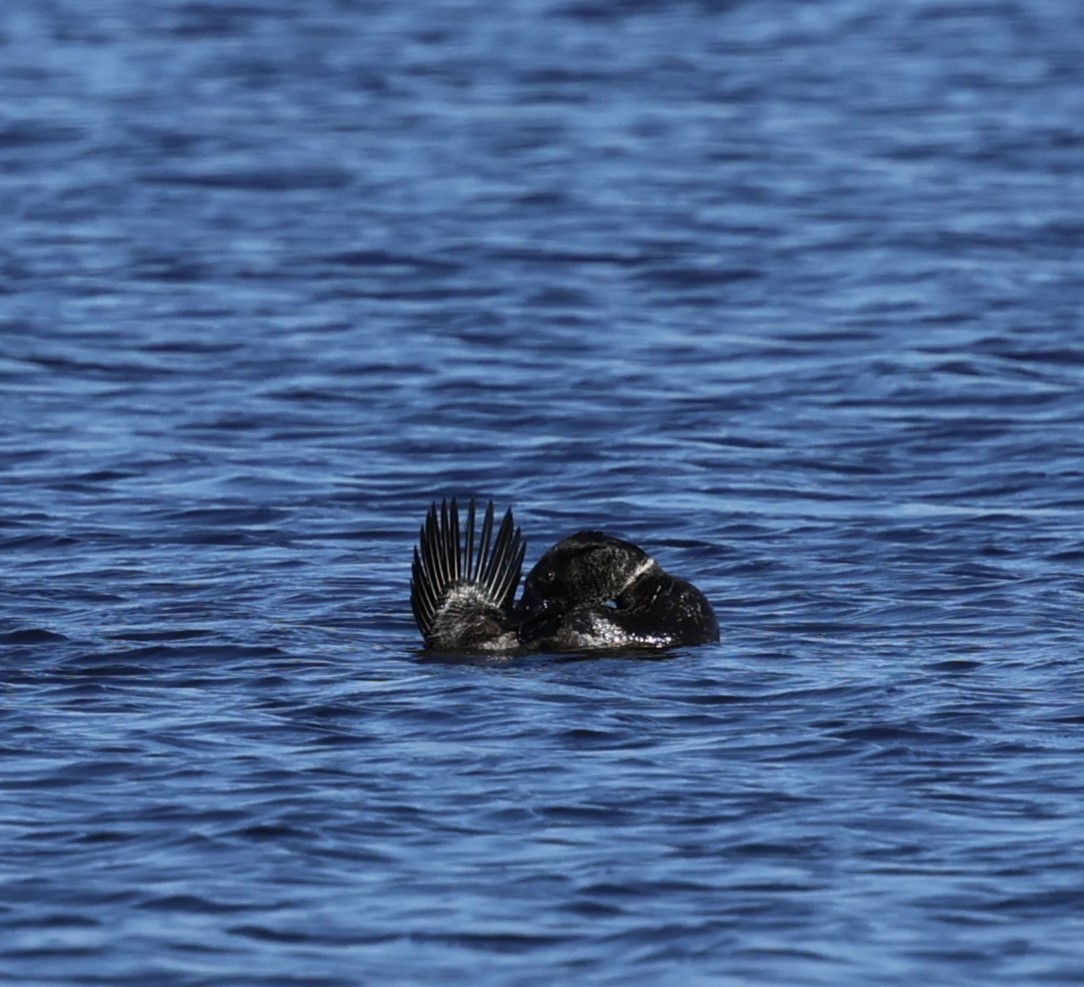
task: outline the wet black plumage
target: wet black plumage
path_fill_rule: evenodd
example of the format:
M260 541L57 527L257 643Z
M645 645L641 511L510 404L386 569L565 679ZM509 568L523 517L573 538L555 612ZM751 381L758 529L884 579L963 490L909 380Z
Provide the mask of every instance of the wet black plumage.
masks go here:
M429 649L501 650L658 648L718 641L718 624L709 602L694 585L666 572L637 545L597 531L582 531L561 541L548 550L529 573L519 603L513 605L526 545L508 510L493 541L494 506L489 502L482 522L480 544L475 552L476 506L472 499L467 510L465 533L461 536L457 503L431 505L414 556L410 597L415 618Z
M472 499L468 505L465 531L461 539L458 504L454 500L431 506L414 552L411 585L411 604L416 621L428 647L502 649L518 646L514 633L505 640L508 621L519 580L526 546L519 529L515 528L511 510L507 511L493 541L494 505L489 502L482 520L478 549L475 553L476 505Z

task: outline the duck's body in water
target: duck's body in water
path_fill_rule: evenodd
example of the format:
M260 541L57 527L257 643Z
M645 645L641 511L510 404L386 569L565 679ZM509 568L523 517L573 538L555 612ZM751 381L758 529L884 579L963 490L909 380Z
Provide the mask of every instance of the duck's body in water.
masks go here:
M412 609L428 648L444 650L516 651L520 650L658 648L718 641L718 626L710 604L695 585L667 573L637 546L597 531L583 531L561 541L544 554L528 575L519 604L512 604L526 546L508 511L493 542L493 506L490 502L482 523L479 549L474 553L475 504L469 504L465 532L461 540L457 504L431 506L414 557L411 587Z

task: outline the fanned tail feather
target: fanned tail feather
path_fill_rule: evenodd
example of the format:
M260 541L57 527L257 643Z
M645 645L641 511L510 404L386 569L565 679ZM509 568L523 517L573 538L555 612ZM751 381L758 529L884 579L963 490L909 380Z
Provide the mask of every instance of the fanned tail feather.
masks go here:
M431 505L420 533L418 546L414 549L411 584L411 606L417 624L428 645L464 643L450 638L447 629L438 629L437 625L446 615L456 588L468 588L474 592L465 598L461 593L458 605L462 608L464 598L474 601L477 614L498 610L505 618L510 614L516 589L519 583L526 546L519 529L515 527L511 509L507 510L494 540L494 504L488 503L480 526L478 548L475 552L476 504L472 498L467 509L465 531L461 535L458 505L455 499Z

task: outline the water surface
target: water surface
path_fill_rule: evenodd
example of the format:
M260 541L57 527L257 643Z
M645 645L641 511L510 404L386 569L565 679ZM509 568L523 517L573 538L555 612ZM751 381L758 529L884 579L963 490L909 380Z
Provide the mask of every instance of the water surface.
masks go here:
M500 4L94 2L13 0L0 12L0 471L0 968L11 983L60 985L649 984L1056 984L1084 980L1081 796L1084 431L1081 282L1084 13L1064 0L686 3L526 0ZM556 539L589 525L635 541L714 600L722 641L659 657L426 660L408 611L409 552L430 500L490 496L515 508L532 563Z

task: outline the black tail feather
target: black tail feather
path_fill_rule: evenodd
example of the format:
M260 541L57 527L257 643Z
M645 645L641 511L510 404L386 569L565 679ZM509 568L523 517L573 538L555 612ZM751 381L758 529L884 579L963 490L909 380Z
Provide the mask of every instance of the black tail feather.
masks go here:
M526 545L519 529L515 527L511 509L506 511L494 541L494 506L491 500L487 505L479 533L479 546L475 552L476 505L473 499L469 502L462 538L457 501L450 502L432 503L420 532L419 545L414 549L411 584L411 606L417 624L427 642L431 641L434 626L452 588L457 585L471 584L493 607L510 614L521 574Z
M465 547L465 556L466 568L465 577L469 582L476 578L477 571L473 566L474 534L475 522L475 513L473 509L469 509L467 516L466 538L464 543Z
M480 544L477 560L476 579L480 578L482 574L482 568L484 561L488 558L489 546L492 530L494 511L494 506L491 500L487 506L482 528ZM473 509L473 500L470 505Z
M517 532L512 535L513 521L510 509L503 519L492 556L489 561L483 578L492 591L502 609L510 609L519 577L525 547Z

